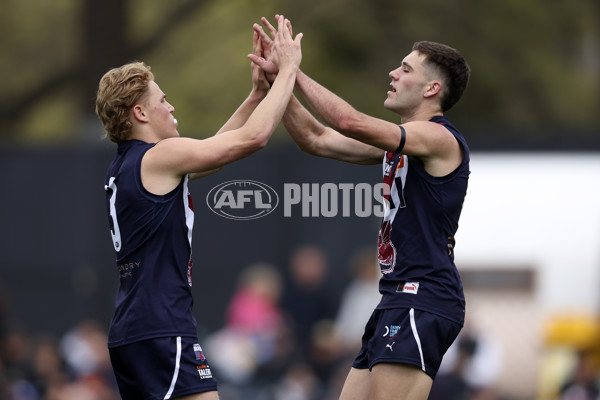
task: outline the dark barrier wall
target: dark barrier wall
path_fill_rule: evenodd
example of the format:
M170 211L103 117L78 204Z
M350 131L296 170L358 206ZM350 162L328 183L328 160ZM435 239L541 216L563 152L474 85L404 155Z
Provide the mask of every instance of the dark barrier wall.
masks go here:
M0 222L3 229L0 244L0 287L11 322L32 333L45 332L60 334L83 318L96 318L107 325L112 314L114 297L118 281L106 215L103 185L107 166L116 148L107 143L95 148L39 149L0 149L0 163L2 174L2 194L0 198ZM338 212L336 216L302 217L300 205L292 206L292 217L285 217L283 204L286 185L316 184L365 183L373 186L381 180L381 166L358 166L305 155L292 144L270 145L260 152L213 175L190 183L195 206L193 291L195 296L195 313L201 331L213 331L221 327L226 305L234 289L239 272L251 263L262 261L272 263L285 273L291 253L302 244L316 244L326 252L331 269L330 282L332 293L339 295L350 276L348 262L352 252L364 246L370 246L375 253L379 216L356 217L352 202L349 217L342 216L342 191L338 192ZM206 196L213 187L230 180L254 180L270 186L279 195L279 205L273 212L259 219L241 221L226 219L212 212L207 206Z

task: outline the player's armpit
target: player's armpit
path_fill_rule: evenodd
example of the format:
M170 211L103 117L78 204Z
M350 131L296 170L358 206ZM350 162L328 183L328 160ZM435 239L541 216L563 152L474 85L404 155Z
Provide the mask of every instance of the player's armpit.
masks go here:
M223 167L219 168L214 168L216 169L201 172L197 172L189 174L189 179L191 180L195 180L215 173L221 170L222 168Z

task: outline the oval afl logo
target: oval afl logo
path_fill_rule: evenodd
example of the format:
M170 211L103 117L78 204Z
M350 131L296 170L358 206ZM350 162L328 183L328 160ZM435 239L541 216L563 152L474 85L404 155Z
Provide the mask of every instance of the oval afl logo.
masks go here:
M250 180L235 180L220 184L212 188L207 195L206 201L209 208L216 214L229 219L244 220L255 219L263 217L274 211L278 204L278 196L274 189L263 183Z

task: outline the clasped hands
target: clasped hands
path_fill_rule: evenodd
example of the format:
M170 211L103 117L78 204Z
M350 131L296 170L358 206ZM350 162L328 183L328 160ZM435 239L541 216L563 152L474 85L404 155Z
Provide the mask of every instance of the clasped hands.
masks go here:
M263 16L261 21L271 35L267 34L262 26L257 23L253 24L254 34L253 53L248 55L249 59L262 70L269 83L272 84L278 72L282 69L288 67L299 67L302 55L300 47L300 43L303 33L298 33L294 39L291 22L282 15L275 15L278 25L278 30Z

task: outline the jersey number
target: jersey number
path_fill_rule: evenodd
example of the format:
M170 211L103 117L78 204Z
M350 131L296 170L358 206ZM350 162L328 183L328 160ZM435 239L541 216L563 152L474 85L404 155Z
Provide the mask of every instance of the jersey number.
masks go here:
M121 236L118 222L117 217L116 207L116 203L117 187L115 183L115 177L111 177L109 180L109 184L105 186L105 191L111 191L110 204L109 208L110 216L112 217L113 227L111 231L111 235L113 242L114 247L117 252L121 250Z

